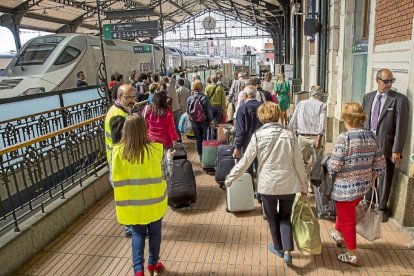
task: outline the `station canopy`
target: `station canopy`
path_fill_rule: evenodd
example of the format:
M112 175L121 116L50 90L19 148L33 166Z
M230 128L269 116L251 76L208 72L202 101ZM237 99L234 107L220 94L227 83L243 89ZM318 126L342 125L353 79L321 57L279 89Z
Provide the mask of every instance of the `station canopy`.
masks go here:
M212 12L224 14L234 20L250 24L263 31L268 31L275 28L283 18L284 8L291 1L263 0L150 0L102 0L98 1L88 0L83 1L79 0L0 0L0 25L4 25L4 16L9 14L14 16L20 28L57 33L66 33L71 32L95 35L99 33L98 13L100 9L101 20L103 24L109 23L113 24L125 22L159 20L162 16L164 24L164 30L169 30L185 22L208 12ZM139 9L153 8L153 13L135 18L107 20L107 12L116 10ZM99 10L97 5L99 3Z

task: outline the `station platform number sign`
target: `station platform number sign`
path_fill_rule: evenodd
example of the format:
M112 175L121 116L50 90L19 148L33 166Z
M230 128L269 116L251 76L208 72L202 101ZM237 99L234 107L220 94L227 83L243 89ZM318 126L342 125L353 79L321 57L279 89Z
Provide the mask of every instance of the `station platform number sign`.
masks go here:
M104 39L108 40L115 39L132 39L146 37L157 37L159 33L158 32L158 21L146 21L144 22L132 22L128 23L108 24L103 24L103 33Z

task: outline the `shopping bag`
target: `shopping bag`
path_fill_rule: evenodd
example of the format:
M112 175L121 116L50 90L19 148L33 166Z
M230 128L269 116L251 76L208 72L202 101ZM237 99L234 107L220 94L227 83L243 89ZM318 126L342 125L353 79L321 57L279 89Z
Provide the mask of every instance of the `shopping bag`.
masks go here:
M378 202L378 194L374 185L372 189L371 201L369 202L366 201L365 196L364 199L357 207L356 212L356 229L357 233L369 241L373 241L381 238L382 232L381 234L382 215L380 211L377 203L372 203L375 195L376 201L374 202Z
M297 247L300 252L304 255L316 255L321 254L322 245L321 241L320 232L320 227L319 223L307 201L307 200L302 197L300 197L295 205L292 217L292 226L293 236Z

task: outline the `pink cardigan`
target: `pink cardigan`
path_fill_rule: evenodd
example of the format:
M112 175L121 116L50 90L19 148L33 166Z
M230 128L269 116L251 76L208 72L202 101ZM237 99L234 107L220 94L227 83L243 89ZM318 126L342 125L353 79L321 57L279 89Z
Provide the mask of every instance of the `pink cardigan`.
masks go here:
M145 118L147 126L147 133L149 138L151 142L160 142L163 146L168 148L173 146L173 141L177 141L178 137L176 132L174 123L173 114L171 110L167 108L167 113L165 117L161 117L156 115L152 112L152 107L148 106L143 112L147 111L146 112Z

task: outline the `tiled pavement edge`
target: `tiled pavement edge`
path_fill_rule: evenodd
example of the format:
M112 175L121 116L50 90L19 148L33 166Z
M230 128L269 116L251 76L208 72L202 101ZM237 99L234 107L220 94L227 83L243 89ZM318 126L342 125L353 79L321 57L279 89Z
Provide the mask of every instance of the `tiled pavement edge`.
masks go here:
M254 211L236 214L225 212L225 194L214 181L214 176L203 173L192 141L184 141L196 175L198 192L198 200L193 210L175 211L169 209L163 221L161 259L167 268L163 275L394 275L414 275L414 251L405 249L405 244L411 241L410 235L399 228L391 221L383 225L383 239L371 243L358 236L358 253L361 263L358 268L336 261L336 255L342 251L329 237L333 222L320 219L323 247L322 254L317 256L303 256L297 251L293 252L293 269L284 265L281 259L268 252L267 245L271 240L266 220L262 220L262 214L259 205ZM39 253L29 262L18 271L18 275L133 275L131 257L131 239L123 237L123 227L116 222L113 195L109 195L80 218L58 238Z

